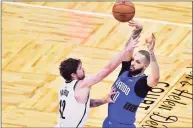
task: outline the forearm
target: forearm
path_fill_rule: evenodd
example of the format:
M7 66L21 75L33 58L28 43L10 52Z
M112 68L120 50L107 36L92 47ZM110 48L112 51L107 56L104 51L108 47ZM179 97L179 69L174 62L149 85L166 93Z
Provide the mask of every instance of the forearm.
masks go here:
M129 51L126 49L122 50L124 51L120 51L122 52L117 55L119 56L117 56L112 60L100 71L96 74L89 77L87 77L81 82L81 86L84 87L89 87L89 89L92 85L96 84L102 80L106 77L120 65L122 61L124 56L127 54L128 54Z
M142 27L138 27L140 28L135 28L132 33L128 41L126 42L125 47L126 48L129 44L130 43L132 38L134 39L138 37L140 34L142 30ZM125 56L123 61L130 61L132 57L134 49L133 51L132 49L132 52L131 50L129 54Z
M130 42L131 38L135 39L136 38L140 35L143 29L142 27L138 27L140 28L136 28L133 30L131 35L125 46L126 48Z
M126 56L126 55L131 54L132 51L136 46L138 42L138 38L134 39L134 40L132 39L130 44L131 45L129 45L114 58L100 71L96 74L89 77L87 77L82 81L80 85L84 87L89 87L89 89L92 85L96 84L102 80L106 77L118 67L122 62Z
M156 59L155 55L153 51L149 51L150 57L150 66L152 73L152 77L154 77L154 79L159 79L160 75L159 66Z
M126 56L129 54L131 54L132 50L125 50L120 53L112 60L106 65L104 69L106 69L111 72L112 71L120 65L125 57Z
M91 99L90 102L90 106L91 108L100 106L106 103L107 103L106 99Z

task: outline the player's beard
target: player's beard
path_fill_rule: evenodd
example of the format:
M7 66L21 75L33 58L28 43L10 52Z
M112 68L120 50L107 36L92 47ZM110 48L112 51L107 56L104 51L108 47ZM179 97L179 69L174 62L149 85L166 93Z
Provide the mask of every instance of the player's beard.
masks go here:
M82 76L78 76L78 78L79 80L83 80L85 78L85 74L84 71Z
M129 73L132 77L133 76L140 74L143 70L143 68L139 68L139 69L130 70Z
M84 76L80 76L82 77L78 77L78 80L82 80L86 77Z

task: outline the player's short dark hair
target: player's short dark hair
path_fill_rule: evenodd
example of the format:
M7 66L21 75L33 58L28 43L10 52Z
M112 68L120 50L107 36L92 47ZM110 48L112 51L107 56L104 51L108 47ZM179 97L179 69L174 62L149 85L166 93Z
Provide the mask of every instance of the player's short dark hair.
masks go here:
M139 50L138 52L143 55L145 56L147 64L149 65L150 61L150 55L148 51L144 50Z
M76 73L77 69L79 65L80 63L81 65L81 61L82 60L78 59L69 58L61 62L59 69L60 71L60 75L67 81L73 80L72 79L71 73L72 75L72 73Z

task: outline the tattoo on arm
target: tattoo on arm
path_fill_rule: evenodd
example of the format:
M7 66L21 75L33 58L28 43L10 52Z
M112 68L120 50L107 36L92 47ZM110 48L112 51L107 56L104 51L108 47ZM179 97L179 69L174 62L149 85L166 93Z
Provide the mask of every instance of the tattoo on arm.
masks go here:
M134 38L138 37L142 30L142 28L140 29L134 29L131 36L127 42L126 45L127 47L130 42L131 38L136 39Z
M106 103L105 102L104 100L99 100L91 99L90 102L90 107L97 107Z
M132 34L133 39L134 39L139 36L140 32L141 34L142 29L134 29L133 33Z
M153 52L150 52L150 57L151 61L157 61L155 56Z

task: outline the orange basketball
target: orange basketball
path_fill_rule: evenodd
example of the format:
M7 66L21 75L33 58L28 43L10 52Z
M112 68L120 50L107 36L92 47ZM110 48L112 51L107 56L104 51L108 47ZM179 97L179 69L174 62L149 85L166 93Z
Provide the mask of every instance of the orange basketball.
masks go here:
M135 8L132 2L128 1L122 1L120 2L116 2L113 7L112 10L113 15L115 19L121 22L127 22L131 20L131 18L132 20L135 14Z

